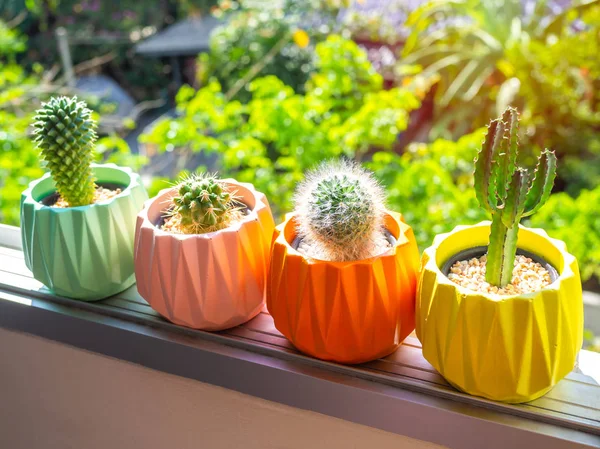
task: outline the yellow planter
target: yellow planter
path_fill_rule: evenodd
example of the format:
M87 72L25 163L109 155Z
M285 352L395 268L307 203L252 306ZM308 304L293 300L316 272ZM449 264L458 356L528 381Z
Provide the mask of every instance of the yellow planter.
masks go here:
M424 357L455 387L470 394L512 403L526 402L542 396L573 369L583 338L583 307L581 283L576 258L567 252L564 242L549 237L543 230L521 227L518 236L518 248L538 255L555 267L559 275L557 280L543 290L525 295L503 296L480 294L459 286L448 279L440 269L446 261L461 251L477 246L487 245L489 241L490 222L483 222L473 226L458 226L452 232L437 236L432 246L425 250L422 259L422 269L417 290L416 319L416 333L422 344Z

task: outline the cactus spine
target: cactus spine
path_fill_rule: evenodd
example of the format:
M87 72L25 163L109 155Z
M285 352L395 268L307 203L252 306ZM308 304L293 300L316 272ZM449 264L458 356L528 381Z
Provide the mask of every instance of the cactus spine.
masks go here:
M311 249L310 256L329 261L345 261L365 259L379 254L387 248L387 242L383 234L383 219L385 210L383 190L371 174L353 163L344 161L340 162L329 161L324 163L314 171L309 173L305 181L299 185L294 198L298 233Z
M53 98L48 102L42 104L42 108L37 111L35 118L34 129L35 141L46 163L59 194L71 207L87 205L93 202L95 186L91 168L94 144L97 137L95 131L96 124L91 116L91 112L83 101L78 102L76 97L71 98L63 97Z
M240 209L236 204L237 197L228 188L224 183L213 175L207 174L203 175L193 175L183 180L176 186L177 195L172 198L172 207L169 213L179 221L179 230L186 234L201 234L215 231L226 228L233 221L237 220L241 214Z
M546 148L539 156L532 180L527 170L517 166L518 150L518 114L515 108L507 108L501 117L490 122L486 136L475 162L475 188L479 204L493 215L486 265L486 282L502 288L511 282L517 247L518 228L520 219L536 212L547 200L550 195L556 174L556 155Z

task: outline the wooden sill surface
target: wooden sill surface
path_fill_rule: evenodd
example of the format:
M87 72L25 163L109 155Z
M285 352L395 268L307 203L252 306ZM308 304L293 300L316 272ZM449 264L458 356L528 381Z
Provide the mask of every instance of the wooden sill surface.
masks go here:
M518 405L504 404L475 397L461 393L449 385L422 356L420 341L412 334L393 354L375 361L355 366L347 366L315 360L300 353L275 329L272 319L265 307L257 317L245 324L229 330L212 333L194 330L174 325L161 317L140 297L135 286L116 296L102 301L88 303L55 296L40 283L34 279L25 265L23 254L16 239L17 228L0 226L0 299L13 300L24 303L42 301L146 326L193 338L248 351L284 361L290 361L321 370L434 397L544 424L600 436L600 354L584 351L580 354L578 365L571 373L546 395L532 402Z

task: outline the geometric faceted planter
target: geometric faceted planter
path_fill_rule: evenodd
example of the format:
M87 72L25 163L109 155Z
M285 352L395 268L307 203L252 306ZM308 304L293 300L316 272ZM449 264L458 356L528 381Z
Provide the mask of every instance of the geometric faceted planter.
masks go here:
M135 283L133 249L136 216L148 197L139 176L126 167L119 167L113 164L92 164L92 170L97 184L121 188L122 192L111 199L85 206L61 208L47 206L41 202L55 194L55 185L49 173L30 183L28 189L23 192L21 200L21 233L26 265L32 271L34 278L58 295L88 301L106 298L126 289Z
M347 262L331 262L305 257L294 248L294 242L297 236L295 214L289 214L284 223L278 226L274 237L267 295L267 306L276 327L300 351L321 359L350 364L359 363L385 356L393 352L414 329L415 298L419 264L419 255L412 228L402 221L400 213L386 212L384 226L396 241L392 249L381 255L367 259Z
M251 184L240 183L232 179L223 179L223 183L231 187L239 199L248 209L248 213L240 220L221 230L203 234L177 234L161 230L159 226L171 202L171 198L178 193L176 187L163 190L154 198L146 203L137 220L135 246L135 267L138 291L154 310L173 323L193 328L212 331L233 327L248 321L259 313L264 304L266 282L270 245L274 228L274 222L266 196L255 190Z
M573 369L583 336L583 306L581 285L577 262L574 256L568 253L563 242L549 237L543 230L520 227L518 235L518 249L533 253L553 266L558 273L558 278L543 290L523 295L503 296L478 293L455 284L442 273L441 267L458 253L473 247L487 245L489 241L490 221L471 226L458 226L452 232L437 236L432 246L424 252L417 296L417 312L416 333L422 344L423 355L448 382L464 392L494 400L515 403L530 401L543 395Z

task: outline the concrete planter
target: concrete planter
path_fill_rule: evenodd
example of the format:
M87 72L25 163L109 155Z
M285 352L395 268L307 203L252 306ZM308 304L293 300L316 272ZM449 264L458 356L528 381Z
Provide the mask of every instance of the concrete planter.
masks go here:
M233 327L249 320L259 313L264 303L269 251L274 225L269 205L264 194L256 191L252 185L227 179L225 183L230 184L250 211L242 220L226 228L212 233L192 235L176 234L161 230L158 226L176 190L172 188L161 191L156 197L148 201L138 216L135 246L135 264L138 292L161 315L174 323L193 328L213 331Z
M423 355L451 384L467 393L495 400L516 403L530 401L544 394L573 369L583 336L583 308L581 284L576 258L567 252L564 242L550 238L543 230L521 227L518 236L518 248L535 254L551 264L558 271L558 278L543 290L524 295L504 296L481 294L464 288L450 281L439 268L460 251L489 243L490 222L483 222L473 226L459 226L449 233L437 236L432 246L424 251L417 295L417 315L416 330L423 347Z
M418 249L412 229L402 221L399 214L390 211L386 216L385 226L396 240L395 246L386 253L369 259L347 262L330 262L305 257L292 246L296 235L294 215L289 214L284 223L277 227L273 246L267 300L267 307L273 317L276 328L292 342L299 350L317 358L345 363L359 363L385 356L394 351L414 329L415 297L419 263Z
M106 298L126 289L135 283L133 257L133 248L136 216L148 197L139 176L129 169L111 164L100 165L92 164L93 172L98 184L108 184L122 187L120 194L109 200L85 206L65 208L57 208L44 205L41 201L55 193L54 184L49 174L31 183L21 196L21 233L26 265L33 273L34 278L41 282L58 295L88 301Z

